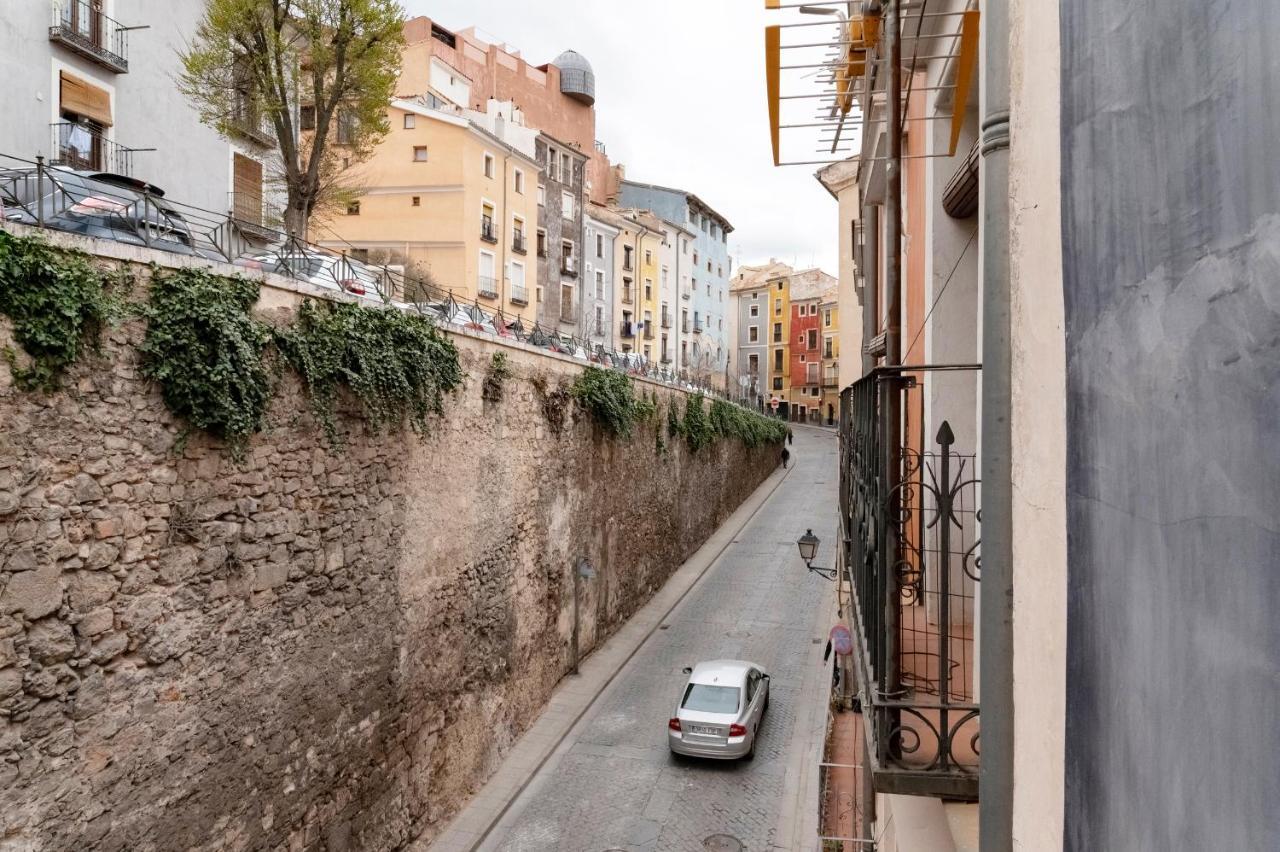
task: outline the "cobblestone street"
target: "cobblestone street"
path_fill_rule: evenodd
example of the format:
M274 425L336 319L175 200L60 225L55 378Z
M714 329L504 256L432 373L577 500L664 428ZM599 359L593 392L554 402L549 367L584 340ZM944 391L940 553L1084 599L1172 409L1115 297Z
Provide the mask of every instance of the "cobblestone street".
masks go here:
M806 669L820 669L826 625L823 604L832 589L821 577L805 575L794 541L810 526L823 539L818 564L829 565L834 557L837 459L835 434L823 430L796 428L792 470L689 593L642 646L590 708L512 806L506 829L495 830L481 848L521 852L602 852L606 850L661 850L744 849L753 852L776 848L775 834L787 789L786 771L795 751L813 739L796 735L801 687ZM682 668L702 660L728 657L757 661L771 673L771 699L754 762L723 762L675 760L666 747L666 725L683 682Z

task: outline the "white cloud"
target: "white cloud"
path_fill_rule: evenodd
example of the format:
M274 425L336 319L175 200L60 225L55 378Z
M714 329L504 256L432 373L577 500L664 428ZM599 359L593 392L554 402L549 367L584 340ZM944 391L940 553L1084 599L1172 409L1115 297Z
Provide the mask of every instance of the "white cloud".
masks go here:
M605 143L611 160L625 163L629 178L687 189L701 197L735 224L729 248L741 262L754 263L774 257L801 265L815 264L836 273L838 241L835 200L811 177L817 166L773 167L770 149L764 76L764 27L779 20L763 10L763 3L738 0L647 0L643 3L567 0L401 0L409 15L427 15L452 30L474 25L484 37L509 44L533 65L548 62L565 49L577 50L591 62L596 74L597 139Z

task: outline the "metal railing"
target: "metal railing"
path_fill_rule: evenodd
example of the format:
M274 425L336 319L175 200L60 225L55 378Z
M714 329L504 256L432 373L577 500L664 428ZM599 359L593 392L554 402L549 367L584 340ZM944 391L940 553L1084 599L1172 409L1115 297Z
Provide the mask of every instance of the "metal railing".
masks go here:
M42 156L29 160L0 153L0 224L7 222L60 231L235 265L248 274L276 273L343 299L357 298L420 314L443 328L518 342L590 364L736 402L713 384L718 374L673 369L639 353L619 350L530 321L490 303L481 303L468 283L454 289L406 273L403 259L394 265L357 261L353 255L366 249L335 238L319 244L263 226L252 240L231 211L211 211L128 185L87 179L59 167L49 166ZM528 305L528 290L524 285L510 285L509 301ZM620 329L623 337L635 337L635 324L623 322Z
M122 26L86 0L54 0L52 7L52 21L49 32L49 40L63 44L77 53L118 73L126 73L128 69L128 28Z
M837 387L839 383L838 372L838 367L833 366L824 367L822 383L823 387Z
M134 154L155 149L136 149L123 146L107 138L102 130L95 127L68 122L59 122L51 125L53 154L50 160L50 165L63 165L75 169L110 172L131 177L134 167Z
M496 298L498 295L497 278L490 276L478 276L477 281L477 292L481 297L492 298Z
M646 321L644 324L643 338L647 340L654 340L654 333L652 321Z
M491 216L482 216L481 229L480 237L484 242L495 243L498 241L495 224Z
M625 320L620 322L620 337L627 339L631 339L635 337L635 323Z
M661 316L661 327L665 329L670 329L672 321L671 317L668 313L664 311Z
M560 271L563 276L576 277L577 271L576 259L572 256L562 256L561 261Z
M627 305L634 304L634 290L628 287L623 289L622 294L622 304Z
M698 322L695 322L693 328L693 334L702 334L704 330L704 325Z
M515 230L513 234L512 245L512 251L523 255L527 253L525 238L523 231Z
M977 629L976 591L980 576L980 524L978 456L958 451L951 424L934 410L926 424L922 384L944 373L978 370L973 364L951 367L878 368L842 392L840 431L840 507L843 567L853 588L854 624L859 635L856 658L874 784L877 791L976 800L978 792L979 706L975 699L974 637ZM888 445L889 418L896 409L905 425L901 446ZM966 434L976 434L973 412L956 412L951 415L967 418ZM898 396L894 406L887 405L890 394Z

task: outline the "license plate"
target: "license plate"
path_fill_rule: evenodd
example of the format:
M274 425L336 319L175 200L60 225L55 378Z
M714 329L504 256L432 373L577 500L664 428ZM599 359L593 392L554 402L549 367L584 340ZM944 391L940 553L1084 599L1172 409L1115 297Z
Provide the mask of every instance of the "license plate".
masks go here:
M713 727L690 725L689 728L690 733L705 735L719 735L719 731Z

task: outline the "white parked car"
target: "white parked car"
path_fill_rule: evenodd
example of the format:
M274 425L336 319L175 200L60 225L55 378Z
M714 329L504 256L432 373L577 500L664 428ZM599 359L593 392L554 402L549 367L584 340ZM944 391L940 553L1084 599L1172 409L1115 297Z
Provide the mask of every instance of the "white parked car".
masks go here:
M318 286L373 298L378 298L381 274L358 261L338 255L331 255L318 252L292 250L286 252L262 254L253 258L265 271L277 273L296 278Z
M753 758L759 727L768 705L769 693L769 675L757 664L739 660L715 660L700 663L684 670L689 676L674 714L668 722L668 742L671 752L681 755L721 759Z

